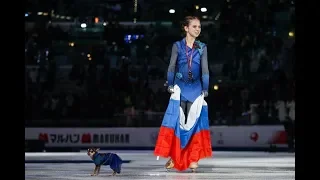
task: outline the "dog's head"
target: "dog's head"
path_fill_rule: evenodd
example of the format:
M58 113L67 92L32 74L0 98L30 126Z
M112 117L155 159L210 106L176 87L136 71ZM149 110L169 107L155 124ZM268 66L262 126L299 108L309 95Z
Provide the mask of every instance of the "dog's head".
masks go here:
M91 157L92 158L94 154L95 154L101 149L99 148L89 148L87 151L87 155Z

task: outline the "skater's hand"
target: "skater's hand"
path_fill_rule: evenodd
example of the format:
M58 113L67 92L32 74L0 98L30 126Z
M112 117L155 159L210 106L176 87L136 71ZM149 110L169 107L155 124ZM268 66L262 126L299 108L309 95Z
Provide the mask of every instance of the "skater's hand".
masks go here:
M208 91L202 91L202 93L204 96L205 97L209 96L208 95Z
M173 86L169 86L167 90L170 94L174 93L174 89Z

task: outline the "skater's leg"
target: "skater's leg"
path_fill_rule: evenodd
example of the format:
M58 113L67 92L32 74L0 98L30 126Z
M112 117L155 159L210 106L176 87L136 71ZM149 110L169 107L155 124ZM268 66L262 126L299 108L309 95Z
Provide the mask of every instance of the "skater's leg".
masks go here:
M187 115L186 111L187 113L188 102L186 101L181 100L180 102L180 106L182 109L185 115L186 119L185 118L185 122L186 124ZM174 167L174 163L172 159L171 158L166 162L165 167L167 170L168 170Z
M195 171L198 167L198 162L191 162L189 166L190 170L191 169L194 173ZM187 113L186 118L186 124L187 122L187 116L189 113L192 103L193 102L189 102L189 100L186 104L186 115Z
M188 114L192 104L192 102L186 101L182 101L181 99L180 105L185 115L185 123L187 123Z
M181 99L180 104L180 105L184 113L185 117L185 124L187 120L187 112L186 114L187 108L187 101L182 101Z
M187 118L192 104L192 102L187 101L187 103L186 107L187 105L186 110L186 124L187 122Z

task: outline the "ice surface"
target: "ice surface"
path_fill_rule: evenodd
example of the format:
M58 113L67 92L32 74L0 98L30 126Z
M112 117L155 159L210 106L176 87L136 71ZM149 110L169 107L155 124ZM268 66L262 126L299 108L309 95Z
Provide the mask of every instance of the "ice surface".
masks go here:
M93 177L89 175L93 172L94 165L90 160L85 151L78 153L25 153L25 180L42 180L46 179L57 180L101 180L109 179L126 180L142 180L146 179L151 180L201 180L205 179L209 180L218 180L222 179L229 180L238 180L242 179L249 180L287 180L295 179L295 153L277 153L255 152L213 152L214 156L210 159L204 159L199 162L199 167L195 174L188 170L181 172L174 170L166 171L164 167L167 159L161 158L157 161L156 156L152 155L152 151L112 151L119 155L122 159L126 161L122 166L122 173L115 176L111 176L112 170L107 166L102 166L99 176ZM61 161L70 161L68 162L59 162Z

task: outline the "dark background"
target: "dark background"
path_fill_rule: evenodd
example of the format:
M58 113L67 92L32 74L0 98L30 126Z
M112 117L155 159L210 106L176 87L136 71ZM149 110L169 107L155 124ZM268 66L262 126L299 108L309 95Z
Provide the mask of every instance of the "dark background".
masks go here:
M295 1L288 0L254 0L250 1L244 0L189 1L149 0L138 0L136 4L134 0L111 0L107 1L63 0L53 1L27 0L25 18L25 127L159 127L169 99L169 95L164 84L166 80L166 72L173 42L182 38L181 21L185 15L196 15L201 18L202 32L199 39L208 45L208 50L211 87L206 101L208 101L210 125L262 125L279 124L285 119L290 118L290 111L295 113L295 108L287 105L295 101L295 22ZM169 14L169 9L176 9L174 14ZM207 12L201 12L201 7L206 7ZM80 24L86 24L86 28L82 28Z

